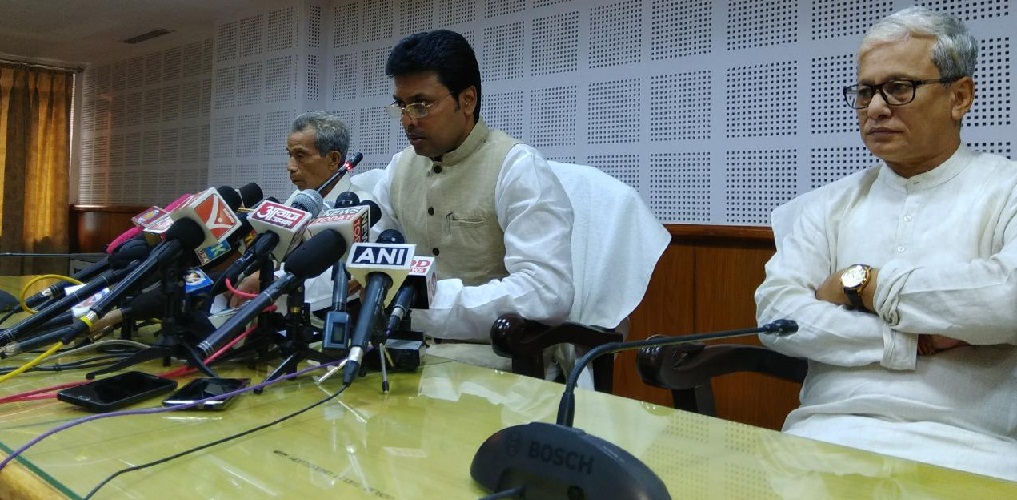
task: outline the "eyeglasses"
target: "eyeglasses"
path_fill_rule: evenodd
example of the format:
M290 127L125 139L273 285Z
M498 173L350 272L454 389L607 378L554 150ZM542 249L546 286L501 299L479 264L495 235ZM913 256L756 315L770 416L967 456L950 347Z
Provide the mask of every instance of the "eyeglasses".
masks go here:
M401 119L403 114L412 119L419 119L427 116L431 107L453 94L450 93L430 103L422 102L417 102L408 104L401 106L395 102L386 106L387 111L395 119Z
M952 77L948 78L919 80L892 80L876 85L859 84L843 87L843 93L846 103L851 107L857 109L864 109L868 107L876 93L880 94L885 102L891 106L901 106L910 103L915 99L917 88L922 85L937 83L946 84L953 83L962 77Z

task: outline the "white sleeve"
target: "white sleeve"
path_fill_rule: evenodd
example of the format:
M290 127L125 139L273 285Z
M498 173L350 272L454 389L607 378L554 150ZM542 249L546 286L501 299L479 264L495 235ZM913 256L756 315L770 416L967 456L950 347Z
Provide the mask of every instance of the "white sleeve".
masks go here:
M760 341L774 350L791 356L807 358L831 365L846 366L860 366L877 363L892 369L913 369L916 361L917 336L892 330L879 316L855 311L817 299L814 292L835 271L832 253L836 245L835 236L828 222L832 218L829 197L817 198L803 204L800 214L786 214L796 218L787 236L776 240L777 252L765 266L765 279L756 291L757 321L763 324L779 319L792 319L799 324L799 332L783 337L761 334Z
M490 328L497 317L505 312L516 312L529 319L554 324L567 320L574 297L571 267L571 236L573 213L567 194L545 160L529 146L516 145L509 151L495 187L495 204L499 223L503 230L506 253L504 263L509 276L476 286L464 286L459 279L445 279L438 282L430 310L413 312L414 327L437 337L489 341Z

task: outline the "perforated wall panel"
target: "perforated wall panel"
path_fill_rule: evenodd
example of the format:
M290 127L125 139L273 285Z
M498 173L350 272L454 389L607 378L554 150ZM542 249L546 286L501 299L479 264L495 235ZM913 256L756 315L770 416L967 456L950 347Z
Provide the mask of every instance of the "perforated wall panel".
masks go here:
M749 225L766 225L772 208L798 194L879 163L859 140L855 112L843 103L842 88L855 82L857 45L866 29L876 20L913 2L902 0L724 0L294 0L289 4L221 19L207 37L146 54L128 56L87 68L82 84L80 202L150 204L176 197L169 189L195 189L222 184L241 185L256 179L268 195L284 198L292 189L285 172L285 138L294 115L312 109L336 110L352 129L352 150L366 154L357 172L382 167L407 144L402 129L381 108L391 102L392 83L383 73L388 52L404 35L440 27L463 33L475 48L483 78L482 117L491 125L539 149L548 159L592 165L635 187L662 222ZM1013 107L1012 0L945 0L917 2L958 16L970 26L982 46L976 74L977 98L961 129L966 144L975 149L1012 157L1016 127ZM162 173L174 168L209 176L200 181ZM136 173L146 181L121 179L120 172Z

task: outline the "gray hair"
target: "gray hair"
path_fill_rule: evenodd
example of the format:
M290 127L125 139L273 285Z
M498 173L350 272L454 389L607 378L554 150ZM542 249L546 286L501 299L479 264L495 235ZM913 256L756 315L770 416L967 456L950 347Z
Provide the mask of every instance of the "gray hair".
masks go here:
M334 150L340 153L340 164L345 160L345 156L348 151L350 139L350 131L336 114L320 111L313 111L301 114L293 121L291 132L299 132L313 126L315 132L315 147L322 157Z
M948 79L974 75L978 52L978 41L971 35L964 24L953 16L920 6L914 6L896 12L875 23L866 33L859 47L859 55L876 45L881 43L905 40L912 36L933 36L936 40L932 50L932 61L940 72L940 78Z

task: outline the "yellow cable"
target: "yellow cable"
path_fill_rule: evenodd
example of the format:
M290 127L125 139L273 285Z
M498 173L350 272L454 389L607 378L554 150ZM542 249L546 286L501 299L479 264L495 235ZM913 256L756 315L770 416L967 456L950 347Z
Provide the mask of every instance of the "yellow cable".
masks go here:
M37 311L28 307L25 301L29 288L38 281L45 279L54 279L70 283L76 285L82 285L83 283L71 277L60 275L47 274L49 275L44 275L38 276L30 280L22 289L19 298L20 304L23 310L31 314L37 313Z
M46 351L27 363L15 370L0 377L0 383L1 383L9 379L34 367L59 350L64 344L62 341L58 341Z

